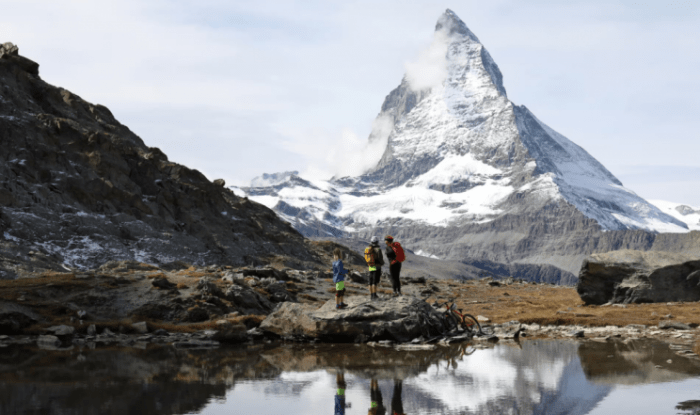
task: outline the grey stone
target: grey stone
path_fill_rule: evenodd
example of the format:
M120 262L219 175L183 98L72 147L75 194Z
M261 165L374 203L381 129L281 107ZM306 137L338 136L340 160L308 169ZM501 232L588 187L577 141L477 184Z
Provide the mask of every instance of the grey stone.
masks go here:
M672 321L662 321L657 325L661 329L666 329L687 330L691 330L691 327L688 325L680 322Z
M220 288L208 277L203 277L199 279L197 285L197 289L204 294L208 294L212 295L223 298L224 294Z
M59 337L66 336L71 336L75 334L75 328L71 326L64 325L60 325L58 326L53 326L46 329L47 332L50 332L54 335Z
M137 333L143 334L148 333L148 329L147 324L145 321L141 322L133 323L130 327L134 328Z
M700 287L693 277L700 268L700 260L694 255L664 252L648 252L623 250L591 255L584 263L581 269L577 290L583 301L587 304L663 302L694 301L700 300Z
M37 340L37 344L40 348L44 347L51 348L56 348L60 347L62 343L60 339L56 336L50 335L40 335Z
M96 335L96 327L94 324L90 324L87 329L87 333L89 336L93 336Z

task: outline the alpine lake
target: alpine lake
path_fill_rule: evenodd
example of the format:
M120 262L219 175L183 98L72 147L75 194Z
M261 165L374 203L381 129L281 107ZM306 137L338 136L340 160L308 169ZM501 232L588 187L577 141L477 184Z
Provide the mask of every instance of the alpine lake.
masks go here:
M396 414L700 414L700 360L680 355L669 344L649 339L596 341L586 340L544 340L540 339L482 344L465 343L416 347L387 344L318 344L274 342L202 349L181 349L166 345L136 344L130 347L88 344L84 346L50 350L38 348L36 344L12 345L0 348L0 414Z

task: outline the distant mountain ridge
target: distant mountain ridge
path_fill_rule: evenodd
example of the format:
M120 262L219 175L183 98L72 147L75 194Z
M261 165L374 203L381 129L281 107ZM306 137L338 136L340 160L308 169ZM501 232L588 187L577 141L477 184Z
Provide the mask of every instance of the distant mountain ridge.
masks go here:
M241 188L249 197L270 207L307 237L366 238L374 234L393 234L403 239L414 251L444 259L557 266L569 280L576 273L583 257L594 250L628 245L626 232L689 232L687 224L664 212L626 188L603 166L583 149L549 127L523 106L517 106L508 100L500 69L478 39L452 11L448 10L438 20L432 47L445 74L431 83L409 70L398 87L386 97L369 138L370 145L385 146L383 155L375 167L360 176L336 178L329 180L307 180L292 171L276 175L274 183ZM619 232L615 236L602 234L611 231Z

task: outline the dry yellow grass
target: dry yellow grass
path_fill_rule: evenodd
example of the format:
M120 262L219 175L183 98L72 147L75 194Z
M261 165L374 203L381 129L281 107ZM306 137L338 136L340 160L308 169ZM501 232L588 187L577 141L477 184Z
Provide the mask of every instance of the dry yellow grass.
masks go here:
M607 326L612 325L622 326L632 324L657 325L661 320L668 319L693 324L700 324L700 303L679 303L629 304L622 306L585 306L574 287L559 287L525 284L492 287L483 282L473 281L463 283L448 281L442 286L442 290L429 298L429 302L438 301L443 302L453 298L457 304L464 312L475 316L480 315L487 317L494 323L501 323L517 319L522 323L531 323L561 325Z

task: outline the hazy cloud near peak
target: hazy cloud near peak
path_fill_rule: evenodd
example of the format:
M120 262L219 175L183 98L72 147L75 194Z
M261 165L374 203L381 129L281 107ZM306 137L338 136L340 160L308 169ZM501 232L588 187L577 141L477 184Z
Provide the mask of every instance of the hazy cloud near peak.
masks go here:
M360 136L348 128L343 129L340 138L323 129L309 129L302 131L290 126L278 126L277 130L280 135L288 138L285 142L284 146L287 150L304 157L307 162L306 168L300 175L306 178L327 179L334 177L358 176L373 168L380 160L385 150L394 125L391 117L384 115L375 119L372 125L371 140Z
M405 63L406 78L411 88L415 91L429 90L442 84L448 75L447 60L447 52L451 39L444 29L435 32L431 44L420 52L416 60Z

